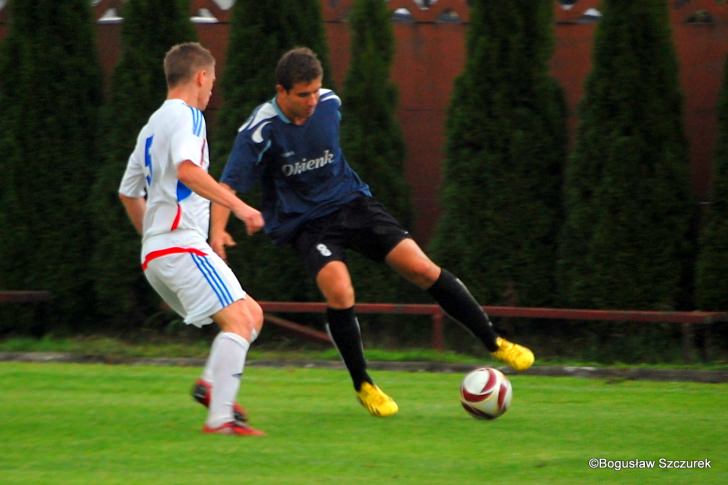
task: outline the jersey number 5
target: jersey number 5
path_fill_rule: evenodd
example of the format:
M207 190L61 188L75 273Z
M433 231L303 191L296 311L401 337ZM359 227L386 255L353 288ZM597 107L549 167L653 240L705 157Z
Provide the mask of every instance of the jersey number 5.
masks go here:
M152 161L151 148L153 140L153 135L146 138L145 143L144 159L145 171L145 175L147 187L151 186L153 174Z

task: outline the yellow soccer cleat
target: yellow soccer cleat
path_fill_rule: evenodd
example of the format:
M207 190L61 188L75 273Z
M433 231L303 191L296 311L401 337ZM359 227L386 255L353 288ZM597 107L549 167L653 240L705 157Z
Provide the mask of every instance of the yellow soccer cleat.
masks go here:
M396 402L389 396L382 391L378 386L364 382L357 394L357 398L362 405L374 416L382 417L391 416L397 413L399 408Z
M518 371L524 371L531 367L535 359L532 351L525 347L511 342L503 338L499 337L495 340L499 349L491 353L494 358L507 364L515 370Z

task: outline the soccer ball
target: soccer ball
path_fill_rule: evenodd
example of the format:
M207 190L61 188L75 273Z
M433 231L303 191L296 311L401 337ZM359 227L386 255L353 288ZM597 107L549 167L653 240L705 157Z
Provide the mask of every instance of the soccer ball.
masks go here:
M463 407L471 416L480 419L492 420L502 415L509 408L512 397L512 387L508 378L500 370L485 367L473 370L465 376L460 387L460 400Z

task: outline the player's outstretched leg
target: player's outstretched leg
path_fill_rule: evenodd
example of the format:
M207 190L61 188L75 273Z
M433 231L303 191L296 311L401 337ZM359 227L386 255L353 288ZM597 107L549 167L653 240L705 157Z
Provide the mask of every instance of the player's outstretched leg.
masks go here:
M442 268L439 278L427 291L438 303L448 315L460 323L478 337L488 349L493 357L505 363L517 371L523 371L531 367L534 361L534 355L528 348L512 343L497 335L487 315L463 283L446 269Z

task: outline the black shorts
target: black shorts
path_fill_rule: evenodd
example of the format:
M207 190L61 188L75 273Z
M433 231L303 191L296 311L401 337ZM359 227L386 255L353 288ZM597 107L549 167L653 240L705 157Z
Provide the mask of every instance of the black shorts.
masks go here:
M385 208L382 204L370 197L360 197L342 207L334 213L305 223L293 239L291 244L296 252L302 257L307 270L314 279L322 267L332 261L346 261L345 253L347 249L351 249L377 262L382 262L390 251L402 240L411 237L409 233Z

